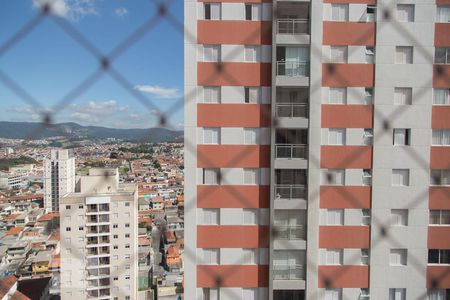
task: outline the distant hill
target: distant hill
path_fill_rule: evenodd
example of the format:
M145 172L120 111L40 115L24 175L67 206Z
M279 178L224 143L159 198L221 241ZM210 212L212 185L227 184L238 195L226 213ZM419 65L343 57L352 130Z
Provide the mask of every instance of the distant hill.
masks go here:
M120 129L92 126L85 126L75 123L64 123L54 124L46 128L42 128L41 123L21 122L12 122L0 121L0 138L21 139L36 139L62 136L66 136L70 138L114 138L133 141L162 142L183 142L183 131L177 131L161 128L139 129Z

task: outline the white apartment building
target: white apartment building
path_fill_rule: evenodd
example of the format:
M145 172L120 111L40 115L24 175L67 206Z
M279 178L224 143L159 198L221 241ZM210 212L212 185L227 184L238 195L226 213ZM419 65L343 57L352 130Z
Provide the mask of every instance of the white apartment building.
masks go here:
M72 151L65 149L63 150L51 150L51 155L49 159L45 159L44 164L44 191L45 189L44 206L47 211L59 211L59 198L68 193L74 192L75 188L75 169L76 171L75 162L75 158Z
M91 169L88 176L80 176L75 192L62 196L60 200L61 230L61 299L65 300L78 299L100 299L123 300L137 299L138 257L138 241L137 220L138 208L137 187L133 184L119 184L119 175L117 169Z

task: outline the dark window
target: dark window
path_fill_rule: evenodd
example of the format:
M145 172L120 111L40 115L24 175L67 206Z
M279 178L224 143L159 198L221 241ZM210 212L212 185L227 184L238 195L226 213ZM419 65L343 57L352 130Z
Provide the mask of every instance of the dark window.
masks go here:
M244 88L245 92L245 103L250 103L250 91L248 87L246 87Z
M248 20L252 20L252 5L250 4L245 4L245 19Z
M205 18L206 20L210 20L211 18L211 4L207 3L204 4Z

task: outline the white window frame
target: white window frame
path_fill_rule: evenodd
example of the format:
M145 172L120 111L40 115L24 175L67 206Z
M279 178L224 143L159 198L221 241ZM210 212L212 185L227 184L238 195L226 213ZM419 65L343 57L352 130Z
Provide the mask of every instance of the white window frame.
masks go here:
M394 90L394 105L411 105L412 103L412 88L408 87L395 87Z
M242 264L245 265L257 265L258 263L258 249L256 248L243 248L242 251L243 255L242 256L243 259Z
M259 218L258 209L254 208L244 208L242 213L243 213L242 225L258 225Z
M446 23L450 22L450 5L444 5L442 6L438 6L437 9L436 22L439 23Z
M332 3L331 6L331 21L346 22L350 21L349 20L349 4L344 4Z
M407 264L407 249L390 249L390 256L389 260L390 266L406 266Z
M342 300L342 288L332 289L327 288L326 290L325 288L324 300Z
M347 88L343 87L331 87L329 88L328 103L331 104L347 104Z
M361 264L364 265L369 265L370 263L370 253L369 249L361 249Z
M328 131L328 145L346 145L346 128L329 128Z
M203 168L202 171L203 171L202 176L202 184L205 185L220 185L220 169L216 168Z
M446 47L437 47L435 48L435 52L434 63L437 64L450 64L450 48ZM443 61L439 61L438 59L439 57L438 53L441 52L442 52L443 57Z
M389 300L406 300L406 288L389 288Z
M208 144L217 145L221 143L221 128L213 127L205 128L207 127L203 128L203 144Z
M203 16L205 20L220 20L221 18L221 3L219 2L215 2L213 3L205 3L203 4L204 10L204 14ZM209 10L209 18L207 18L208 12L208 8Z
M242 300L258 300L258 288L243 288L242 291Z
M206 103L220 103L221 101L221 87L219 86L207 86L203 87L203 102Z
M414 22L415 20L415 8L414 4L397 4L396 13L398 22Z
M348 63L348 46L330 46L330 53L329 62L332 63L337 63L344 64Z
M342 265L343 263L343 249L341 248L333 248L335 249L327 248L329 249L325 249L325 264L328 265Z
M259 62L260 60L260 46L256 45L245 45L244 48L244 61L247 62Z
M326 209L326 225L336 226L340 226L344 225L344 209Z
M330 177L331 179L328 183L327 181L323 184L326 185L334 185L341 186L345 185L345 169L329 169L326 171L325 178Z
M434 146L450 146L450 129L432 129L432 141L431 145Z
M396 146L410 146L411 136L411 129L405 128L394 128L393 131L393 145Z
M450 226L450 210L430 210L429 215L430 213L429 221L429 225L432 226ZM444 216L445 214L445 218Z
M221 45L203 45L203 61L206 62L219 62L221 59Z
M259 144L260 137L259 139L260 132L260 128L244 128L244 144L249 145L255 145Z
M257 104L261 103L261 99L262 91L260 87L244 87L244 103L249 104Z
M412 46L396 46L395 51L395 64L412 64L414 61L414 47Z
M406 209L391 209L391 220L390 222L391 226L408 226L408 210Z
M430 174L431 180L431 185L446 186L450 186L450 169L432 169ZM435 182L435 178L437 173L440 179L440 181L439 182Z
M203 208L202 211L202 224L205 225L220 225L220 209L216 208Z
M450 89L433 89L433 105L450 105Z
M203 264L206 265L219 265L220 263L220 248L204 248L203 250L202 248L203 254Z
M259 3L246 3L245 6L244 16L245 20L250 21L260 21L262 18L262 5ZM249 17L247 14L248 10L249 7L250 9L250 13Z
M260 169L258 168L244 168L243 171L243 181L244 185L259 185L260 183Z
M408 169L392 169L392 186L399 187L406 187L410 185L410 170Z

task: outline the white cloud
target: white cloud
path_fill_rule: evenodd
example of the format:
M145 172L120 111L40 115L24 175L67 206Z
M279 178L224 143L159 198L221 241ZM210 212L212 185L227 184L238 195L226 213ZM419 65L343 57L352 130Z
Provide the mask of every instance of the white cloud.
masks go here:
M140 91L146 93L156 96L157 98L164 99L172 99L180 97L179 89L175 88L167 88L155 85L138 85L134 87L136 88L135 89Z
M102 102L90 101L82 104L74 103L70 105L70 109L76 112L80 112L84 113L95 114L110 115L119 112L125 112L130 108L127 106L121 106L114 100L107 100Z
M95 123L95 124L100 122L100 118L91 114L87 113L79 112L75 112L71 114L71 119L72 117L74 121L78 122L82 122L82 123L86 122L91 123Z
M126 8L122 7L118 8L115 9L115 14L120 17L123 17L128 14L128 10Z
M73 20L77 20L81 18L86 15L98 15L95 5L96 0L32 0L34 7L42 8L46 5L50 5L50 12L55 15L65 18L69 18Z
M17 106L8 108L7 111L14 114L24 115L26 121L27 120L38 121L42 119L44 114L53 112L51 108L43 107L35 107L28 105L24 105L26 106Z

